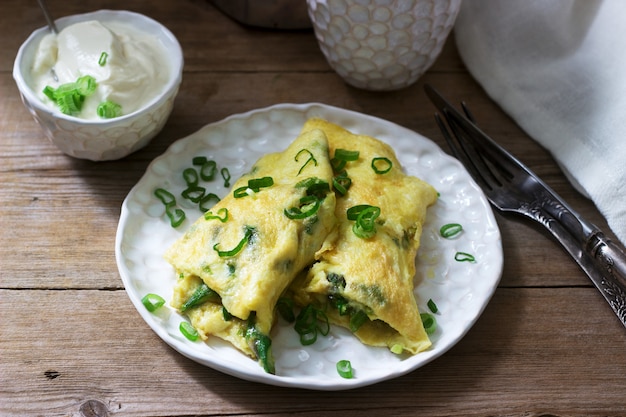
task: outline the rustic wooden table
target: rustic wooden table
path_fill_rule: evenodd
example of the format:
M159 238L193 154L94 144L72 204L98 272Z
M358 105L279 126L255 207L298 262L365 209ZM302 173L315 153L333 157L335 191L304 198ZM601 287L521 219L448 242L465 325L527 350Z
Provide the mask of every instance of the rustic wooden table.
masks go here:
M273 31L245 27L228 18L204 0L67 1L49 0L47 4L56 17L104 8L134 10L161 21L178 37L185 55L184 79L172 116L162 132L145 148L121 161L97 163L69 158L49 142L23 106L11 74L17 48L31 31L46 24L35 1L5 0L0 4L0 214L0 416L80 416L299 415L381 416L449 415L626 415L626 331L588 279L552 240L529 224L497 215L503 241L505 261L501 283L480 319L460 342L440 358L405 376L364 388L338 392L323 392L283 388L243 381L199 365L172 350L145 324L127 297L115 263L114 242L121 202L152 160L176 140L229 115L279 103L320 102L377 116L414 130L444 146L433 117L434 110L423 92L423 82L431 83L452 100L467 100L483 128L533 169L587 218L606 228L606 224L594 206L571 187L549 154L524 134L467 73L451 38L435 65L414 86L387 94L362 91L346 86L328 66L311 31Z

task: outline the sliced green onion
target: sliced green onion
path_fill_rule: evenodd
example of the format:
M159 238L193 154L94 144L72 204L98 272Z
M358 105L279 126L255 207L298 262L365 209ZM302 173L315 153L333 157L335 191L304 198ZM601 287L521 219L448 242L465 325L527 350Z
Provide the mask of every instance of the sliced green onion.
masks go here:
M248 181L248 187L254 191L257 192L262 188L266 188L271 186L275 183L274 182L272 177L261 177L263 178L252 179Z
M277 302L276 307L278 312L283 319L292 324L295 320L295 315L293 310L294 308L294 303L292 299L284 297L280 297Z
M421 319L425 330L428 335L431 335L436 331L437 325L435 317L432 314L428 313L421 313L420 316Z
M302 345L309 345L314 343L317 339L318 333L325 336L329 333L330 329L329 319L323 311L316 308L310 304L303 308L296 318L294 328L300 337L300 341ZM323 327L319 327L321 322Z
M284 215L290 219L304 219L308 217L313 216L319 209L321 202L317 197L313 195L302 197L299 201L299 206L295 207L295 206L288 209L284 209Z
M373 207L371 205L363 204L359 205L353 206L348 209L346 213L348 221L349 220L355 220L357 219L359 214L365 209L369 207Z
M244 236L237 245L236 247L230 250L222 251L218 249L219 243L216 243L212 248L217 252L219 257L231 257L235 255L240 252L243 248L249 241L251 237L256 231L254 228L246 226L245 229Z
M353 313L350 317L349 326L351 331L354 332L358 331L358 330L365 322L369 320L369 318L367 314L362 310L357 310L357 311Z
M445 238L449 239L454 237L460 234L463 230L463 228L461 224L455 223L444 224L440 229L440 235Z
M193 186L197 185L199 181L199 177L197 171L193 168L187 168L183 171L182 175L185 182L188 186Z
M300 155L304 152L308 153L309 157L305 163L301 166L297 174L297 175L301 175L300 174L309 162L312 162L316 167L318 164L317 160L314 157L313 153L311 152L307 149L302 149L295 155L294 159L297 163Z
M247 323L247 327L245 333L245 338L249 345L266 372L273 374L275 373L275 365L272 353L271 344L271 339L266 335L262 333L256 328L255 323L256 316L254 312L250 314Z
M195 203L199 203L205 195L206 189L203 187L195 185L191 185L186 189L182 191L181 196Z
M330 192L330 185L325 181L319 178L315 177L311 177L297 183L295 186L297 188L306 188L306 194L310 196L313 195L317 196L319 199L323 199L328 192Z
M347 216L350 220L354 219L355 223L352 228L353 232L357 237L365 239L369 238L375 235L376 231L375 226L375 222L380 214L380 208L375 206L365 205L356 205L347 210Z
M218 210L216 214L214 214L210 211L207 211L204 215L205 220L208 220L217 219L221 222L224 223L228 220L229 214L228 209L224 207L223 207Z
M197 166L203 166L209 160L204 156L197 156L192 159L192 165Z
M199 337L198 331L188 322L186 321L182 321L179 326L180 331L188 340L193 341L197 341Z
M216 301L219 300L219 295L215 291L210 288L203 282L192 294L186 302L180 307L180 311L183 312L187 311L188 309L196 307L208 301L212 300Z
M201 165L200 173L200 177L205 181L212 181L214 178L217 169L217 165L215 161L211 160L207 160L204 157L204 161Z
M220 170L221 175L224 180L224 187L230 187L230 183L231 175L228 169L228 168L225 167Z
M344 196L347 192L350 187L352 182L350 177L348 177L346 172L344 171L338 175L333 178L333 187L340 195Z
M330 159L331 166L334 172L338 172L344 170L345 167L347 163L347 161L335 158Z
M181 225L185 219L186 217L185 213L182 209L176 208L172 210L173 206L166 206L166 214L170 220L171 226L175 228Z
M176 201L174 195L168 191L162 188L159 188L155 189L154 194L165 206L171 206L176 204Z
M429 309L432 313L436 313L438 312L438 308L434 301L431 299L429 299L427 303L427 305Z
M261 177L263 178L252 179L248 181L248 185L238 188L233 191L233 198L240 198L245 197L249 195L248 190L250 190L255 193L260 191L261 188L266 188L272 186L274 182L272 177Z
M99 104L96 110L97 115L101 118L108 119L114 118L122 116L122 109L121 105L109 100L107 100L100 103Z
M55 89L52 87L48 85L46 86L45 86L43 90L42 89L43 94L47 96L50 100L55 101L56 101L55 94Z
M371 166L375 173L378 174L384 174L390 171L392 167L393 164L392 164L391 160L385 157L376 157L372 159Z
M76 82L76 89L79 94L86 97L94 93L97 87L97 83L94 77L89 75L85 75L78 78Z
M165 300L160 296L156 294L152 293L147 293L141 300L142 303L148 311L153 312L155 311L165 304Z
M343 378L349 379L353 378L353 371L351 363L349 360L341 360L337 362L336 367L338 374Z
M359 151L348 150L344 149L336 149L335 151L334 158L344 161L354 161L358 160L360 153Z
M476 260L474 256L468 253L464 252L456 252L454 259L459 262L475 262Z
M107 60L108 56L108 53L103 51L100 56L98 62L99 66L103 66L106 65Z
M395 345L391 346L390 351L395 354L401 354L404 350L403 346L400 344L393 344Z
M226 308L222 306L222 313L224 321L228 321L232 320L233 316Z
M206 194L200 199L199 204L199 209L204 213L208 211L214 204L220 201L220 199L216 194L212 193L207 193L209 194ZM209 202L213 201L214 199L215 203L209 206Z

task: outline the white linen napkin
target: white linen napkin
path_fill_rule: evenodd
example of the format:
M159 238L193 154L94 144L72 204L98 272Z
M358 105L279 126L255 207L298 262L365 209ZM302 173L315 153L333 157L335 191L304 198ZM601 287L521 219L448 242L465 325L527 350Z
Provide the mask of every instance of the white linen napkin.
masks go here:
M534 139L548 149L577 189L593 200L622 244L626 241L626 0L464 0L453 31L460 54L469 71L491 97Z

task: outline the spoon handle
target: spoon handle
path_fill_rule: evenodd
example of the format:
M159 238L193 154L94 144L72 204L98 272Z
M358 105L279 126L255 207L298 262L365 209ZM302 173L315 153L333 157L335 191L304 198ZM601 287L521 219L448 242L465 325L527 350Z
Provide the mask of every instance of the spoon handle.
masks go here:
M48 24L48 25L53 33L58 34L58 30L55 23L50 14L46 5L45 0L38 0L38 2Z

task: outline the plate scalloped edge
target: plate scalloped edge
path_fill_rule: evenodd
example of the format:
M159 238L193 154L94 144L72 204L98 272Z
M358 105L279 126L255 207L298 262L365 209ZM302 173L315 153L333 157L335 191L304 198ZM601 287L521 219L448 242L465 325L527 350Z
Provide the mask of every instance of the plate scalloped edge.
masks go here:
M205 126L196 132L173 143L166 152L154 160L123 202L116 236L115 251L119 272L130 300L145 321L160 338L181 354L201 364L242 379L280 386L320 390L343 390L369 385L409 373L442 355L461 339L478 319L494 293L502 274L503 260L500 232L487 199L460 163L446 154L433 142L417 133L382 119L319 103L280 104L235 115ZM167 305L155 314L147 311L140 301L146 292L156 292L167 300L171 295L175 277L172 269L162 258L163 252L194 219L189 206L184 208L190 218L177 231L170 226L161 203L152 196L154 188L163 187L178 192L185 188L180 172L190 165L193 156L204 155L229 168L233 178L239 178L263 153L283 150L296 137L305 121L311 117L322 117L353 132L375 137L391 145L407 173L419 177L433 185L441 193L438 202L429 209L416 262L416 296L421 311L427 311L426 304L430 298L438 305L438 329L431 337L433 345L429 350L412 356L397 356L385 349L364 346L345 330L333 326L330 335L307 347L300 346L296 333L279 320L272 337L278 375L269 375L254 361L223 341L213 338L206 342L190 342L179 333L178 324L184 319ZM462 223L464 230L456 239L442 239L438 229L445 223ZM355 371L355 378L345 380L336 373L335 362L341 359L350 359ZM457 251L473 253L476 263L453 261ZM222 197L228 190L219 183L211 190Z

